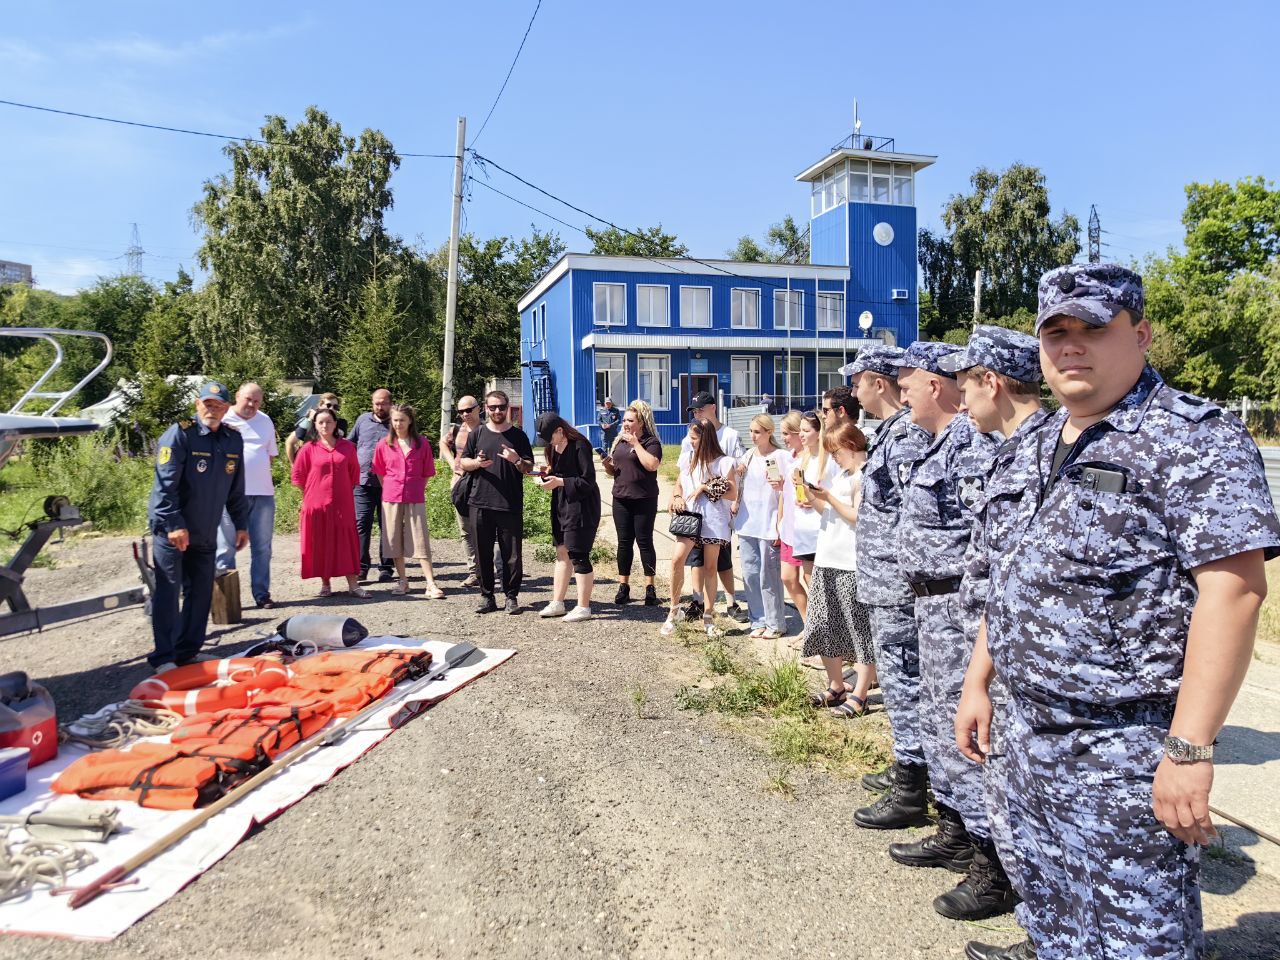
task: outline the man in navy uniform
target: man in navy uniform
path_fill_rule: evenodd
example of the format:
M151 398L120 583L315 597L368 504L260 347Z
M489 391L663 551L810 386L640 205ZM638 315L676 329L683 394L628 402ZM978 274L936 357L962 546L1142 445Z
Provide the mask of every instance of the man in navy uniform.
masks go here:
M244 493L243 439L238 431L221 426L230 405L227 388L216 381L204 384L196 402L197 421L173 424L161 437L148 513L157 585L151 606L155 651L147 658L157 672L209 658L201 655L212 600L218 527L225 507L235 527L235 549L242 549L248 541L249 504Z
M974 959L1031 955L1046 960L1091 957L1185 960L1203 956L1198 849L1215 835L1209 812L1214 744L1250 663L1258 612L1266 592L1264 561L1280 554L1280 529L1258 449L1241 422L1209 401L1170 388L1145 361L1153 330L1145 318L1141 277L1121 266L1085 263L1053 269L1040 279L1037 328L1044 378L1063 408L1021 439L1035 451L1008 487L1022 490L1008 548L992 564L984 624L979 630L956 718L956 744L965 755L980 763L991 750L989 683L997 676L1007 690L1008 814L1028 908L1021 917L1031 941L1010 952L971 943L965 952Z

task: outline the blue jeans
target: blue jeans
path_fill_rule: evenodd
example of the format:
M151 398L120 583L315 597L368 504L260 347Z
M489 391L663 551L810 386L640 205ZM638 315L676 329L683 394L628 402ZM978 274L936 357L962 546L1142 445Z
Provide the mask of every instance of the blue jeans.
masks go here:
M250 507L248 526L251 556L250 578L251 590L255 603L260 603L270 596L270 567L275 514L275 497L271 495L251 495L246 497ZM218 571L236 569L235 529L228 512L224 510L218 531L216 564Z
M764 628L785 632L786 617L781 576L780 550L772 541L748 536L739 536L739 548L746 591L748 611L752 628Z

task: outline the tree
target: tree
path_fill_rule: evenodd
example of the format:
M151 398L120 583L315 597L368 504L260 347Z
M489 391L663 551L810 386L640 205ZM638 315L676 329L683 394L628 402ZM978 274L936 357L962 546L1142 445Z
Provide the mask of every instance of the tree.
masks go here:
M1209 184L1193 182L1186 187L1187 202L1182 218L1186 230L1184 255L1174 259L1181 278L1208 292L1218 291L1241 271L1261 271L1280 255L1280 191L1259 176L1242 179L1233 185L1216 181Z
M307 108L304 119L290 129L282 117L269 116L260 131L265 143L241 142L224 147L232 170L204 183L204 194L192 213L205 234L198 258L211 275L206 288L209 309L202 311L199 342L207 365L212 355L257 339L282 360L286 375L309 375L321 386L329 380L329 361L371 275L376 258L394 254L400 243L384 230L383 218L393 201L388 181L400 162L390 142L381 132L365 129L357 140L343 134L341 127L316 107Z
M586 233L593 243L592 253L606 255L661 257L682 257L688 253L688 248L677 240L675 235L664 232L660 224L647 228L638 228L633 231L625 231L614 226L603 229L585 228Z
M155 299L151 309L144 317L134 351L133 362L135 370L162 376L199 373L201 368L201 358L192 348L199 319L201 294L194 290L192 277L180 269L175 280L164 284L164 289Z
M952 249L950 237L921 228L918 234L918 258L924 282L919 299L919 323L921 336L927 339L941 339L944 334L972 314L972 274L966 275L965 267Z
M766 232L765 247L761 245L748 235L740 237L735 247L726 254L731 259L740 261L797 264L808 264L810 254L810 240L808 227L801 229L789 213L782 221L772 224Z
M983 270L982 309L989 316L1010 316L1020 309L1035 309L1039 277L1048 269L1073 261L1080 251L1078 219L1065 211L1055 221L1051 216L1047 187L1042 172L1034 166L1016 163L999 173L980 167L970 178L972 193L953 195L944 208L942 218L948 234L936 235L924 229L920 234L921 261L925 288L938 315L938 324L949 330L971 322L973 273Z

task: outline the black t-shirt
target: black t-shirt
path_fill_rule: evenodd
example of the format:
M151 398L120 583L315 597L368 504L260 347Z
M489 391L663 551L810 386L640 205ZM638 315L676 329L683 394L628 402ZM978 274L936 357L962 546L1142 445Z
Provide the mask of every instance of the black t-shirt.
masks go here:
M514 427L499 433L482 424L470 433L462 457L475 458L481 449L489 455L490 463L470 473L474 480L469 500L470 506L497 511L523 513L524 474L515 466L500 457L503 446L514 449L522 460L533 461L532 446L523 431Z
M613 446L612 458L616 472L612 494L614 498L629 499L657 499L659 494L657 471L645 469L639 461L634 448L624 440ZM661 460L662 456L662 445L658 437L650 436L643 439L639 444L645 451Z

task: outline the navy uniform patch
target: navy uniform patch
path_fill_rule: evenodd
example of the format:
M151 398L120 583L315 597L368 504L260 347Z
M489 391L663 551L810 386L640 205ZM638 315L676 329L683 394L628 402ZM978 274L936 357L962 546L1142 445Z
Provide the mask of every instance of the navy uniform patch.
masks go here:
M909 480L913 463L908 461L899 463L898 468L898 478L900 484L905 485Z
M205 458L196 458L196 467L198 472L202 473L207 471L209 461Z
M964 477L959 479L958 488L958 497L967 509L973 510L981 497L983 486L982 477Z
M236 469L236 462L232 460L228 460L225 464L224 468L226 473L230 475L234 474Z

